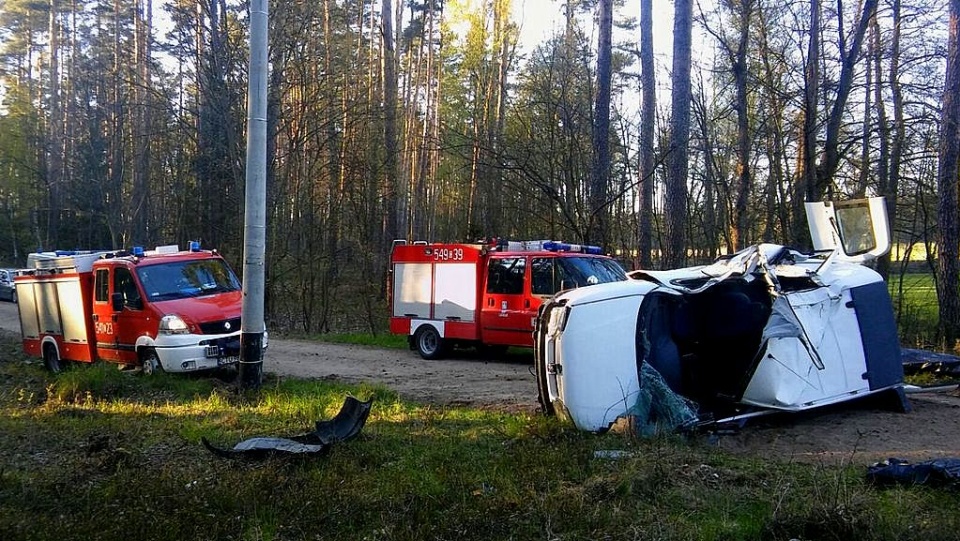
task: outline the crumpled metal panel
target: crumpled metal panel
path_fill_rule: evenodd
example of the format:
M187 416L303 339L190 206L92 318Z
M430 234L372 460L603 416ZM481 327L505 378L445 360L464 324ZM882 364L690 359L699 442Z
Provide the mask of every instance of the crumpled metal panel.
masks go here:
M349 395L337 415L331 420L317 421L313 432L287 437L257 437L243 440L229 449L220 448L212 444L205 437L201 438L203 445L215 455L227 458L252 458L257 459L280 455L303 456L319 456L327 453L333 444L350 440L359 434L365 424L371 410L372 399L363 402Z

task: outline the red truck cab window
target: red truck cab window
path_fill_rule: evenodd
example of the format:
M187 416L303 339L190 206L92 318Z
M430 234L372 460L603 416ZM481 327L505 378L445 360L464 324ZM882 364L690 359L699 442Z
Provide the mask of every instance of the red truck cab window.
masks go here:
M487 289L487 293L502 294L522 294L523 292L525 269L525 258L521 257L519 258L495 258L490 261L488 272Z
M121 267L117 267L114 271L114 292L122 294L125 307L138 310L142 308L142 301L132 274L127 268Z
M97 269L95 276L95 302L102 302L104 303L109 302L109 273L108 269Z

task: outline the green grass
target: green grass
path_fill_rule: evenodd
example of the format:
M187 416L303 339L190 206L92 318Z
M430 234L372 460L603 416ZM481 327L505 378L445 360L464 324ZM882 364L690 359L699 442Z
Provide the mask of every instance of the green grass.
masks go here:
M937 294L933 276L929 274L912 273L901 275L892 275L888 282L902 344L909 347L932 349L945 349L938 346L937 329L939 316Z
M776 462L768 457L747 458L726 454L701 441L662 437L644 441L618 434L597 436L581 433L556 420L535 415L408 402L380 386L347 386L325 381L267 379L259 393L242 392L218 379L161 374L153 379L107 366L83 367L54 378L23 357L11 335L0 335L0 530L3 540L163 540L226 539L244 540L601 539L955 539L960 523L958 492L924 487L879 489L865 485L862 468ZM347 394L375 401L368 423L357 439L335 446L327 457L306 459L224 460L202 449L201 436L227 448L243 438L261 435L290 435L309 430L315 420L333 417ZM594 458L594 450L628 450L629 457L616 460Z

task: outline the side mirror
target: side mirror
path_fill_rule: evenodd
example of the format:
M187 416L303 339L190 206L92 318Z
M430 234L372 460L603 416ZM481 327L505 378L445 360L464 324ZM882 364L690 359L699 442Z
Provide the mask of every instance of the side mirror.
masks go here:
M124 298L122 293L117 292L112 294L111 298L111 302L113 311L118 312L122 311L124 306Z

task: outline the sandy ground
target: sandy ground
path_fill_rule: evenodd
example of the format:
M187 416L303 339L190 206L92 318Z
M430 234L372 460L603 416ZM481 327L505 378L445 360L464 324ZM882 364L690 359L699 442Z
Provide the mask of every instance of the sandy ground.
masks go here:
M916 461L936 457L960 457L960 397L954 392L910 394L911 413L896 413L879 404L852 403L798 415L780 415L754 419L741 429L713 435L710 441L731 452L806 462L869 464L892 456ZM531 369L532 356L518 355L501 362L491 361L466 353L455 359L424 361L414 352L281 339L270 339L264 370L282 377L334 379L350 383L369 382L381 383L399 392L403 398L443 405L467 405L518 411L535 411L537 406L536 383ZM16 305L0 301L0 330L20 334Z

